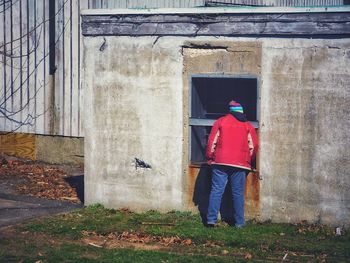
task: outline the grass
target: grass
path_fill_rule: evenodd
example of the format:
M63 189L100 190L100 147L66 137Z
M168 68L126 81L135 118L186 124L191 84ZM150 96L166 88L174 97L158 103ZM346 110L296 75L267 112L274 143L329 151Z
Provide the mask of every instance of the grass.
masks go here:
M99 205L94 205L71 213L35 220L8 230L0 240L0 262L35 262L41 260L45 262L204 262L232 262L233 258L236 262L249 260L256 261L281 261L283 257L294 262L346 262L350 260L350 234L346 232L343 236L334 236L334 229L322 225L261 223L250 221L244 229L236 229L223 224L216 228L206 228L202 225L199 215L183 212L171 212L164 214L153 211L149 211L145 213L136 213L106 209ZM117 236L127 232L131 239L113 241L127 246L108 247L107 245L95 246L82 241L85 237L103 240L110 240L110 235ZM166 244L156 240L178 240ZM157 238L150 241L144 238L151 237Z

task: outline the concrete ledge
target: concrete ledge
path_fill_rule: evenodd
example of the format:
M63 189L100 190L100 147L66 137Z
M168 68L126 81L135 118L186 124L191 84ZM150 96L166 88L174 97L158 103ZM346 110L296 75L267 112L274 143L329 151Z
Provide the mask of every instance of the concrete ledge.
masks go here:
M72 137L50 136L36 135L36 159L42 161L50 163L69 164L77 164L81 165L84 164L84 138Z

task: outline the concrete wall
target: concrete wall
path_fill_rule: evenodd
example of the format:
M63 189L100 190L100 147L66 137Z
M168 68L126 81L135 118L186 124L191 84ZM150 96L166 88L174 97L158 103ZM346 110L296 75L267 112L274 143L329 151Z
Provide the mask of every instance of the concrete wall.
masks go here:
M350 45L349 40L264 40L262 67L261 107L261 173L264 178L262 188L262 211L263 219L272 219L276 221L297 221L303 219L333 224L349 224L350 212L350 172L349 132L350 126L349 111L350 99Z
M57 164L63 164L84 165L84 138L71 137L53 136L49 136L35 135L36 139L36 160Z
M260 190L260 219L287 222L303 220L333 224L349 224L350 212L350 175L349 140L347 131L350 127L349 118L349 91L350 45L348 40L279 39L275 40L264 38L259 39L199 37L195 38L177 37L110 37L84 37L83 83L85 100L85 127L86 187L85 191L87 204L99 202L109 207L129 207L135 210L157 209L163 211L174 209L188 209L186 202L187 155L188 130L185 91L183 45L189 41L203 41L213 45L230 42L236 45L249 42L261 45L261 73L260 93L261 97L260 118L260 169L263 179ZM236 68L228 65L240 62L223 59L222 70ZM152 166L148 168L137 167L135 157ZM219 52L209 49L201 52Z
M189 118L190 106L186 103L190 101L190 82L191 76L210 73L210 76L222 77L224 75L232 77L239 77L248 76L257 78L258 85L260 85L261 71L261 62L262 54L260 41L234 41L230 40L226 41L222 40L218 41L202 41L197 39L184 42L182 46L183 66L183 97L184 105L183 109L184 117L184 138L190 138ZM192 211L205 210L208 204L206 200L209 200L210 178L210 169L202 165L189 163L189 152L190 144L189 139L183 139L183 155L184 187L183 192L185 200L184 206ZM260 182L258 174L251 173L246 177L245 198L245 213L247 218L256 218L260 216ZM207 185L203 185L204 178L207 178ZM194 199L197 206L194 206Z
M160 40L154 45L155 38L104 37L106 38L84 38L84 50L85 54L83 63L85 107L85 162L87 168L85 178L85 199L87 204L98 202L110 207L130 207L137 210L149 209L168 210L182 208L182 117L182 61L180 44L179 40L166 41ZM151 168L138 167L136 158L151 166ZM104 49L100 48L105 41Z

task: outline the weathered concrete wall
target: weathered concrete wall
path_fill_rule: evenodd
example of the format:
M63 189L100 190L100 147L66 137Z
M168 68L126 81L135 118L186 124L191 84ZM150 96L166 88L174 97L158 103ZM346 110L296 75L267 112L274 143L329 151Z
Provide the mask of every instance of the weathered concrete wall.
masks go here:
M302 219L332 224L350 224L350 153L349 149L350 109L350 44L349 40L265 40L263 44L261 102L261 128L260 132L261 146L261 173L264 178L261 195L262 199L262 211L263 219L272 219L276 221L297 221Z
M248 76L258 78L258 83L261 75L261 41L234 41L230 40L226 41L221 40L199 41L198 39L184 42L182 51L183 59L183 97L184 105L183 109L184 117L184 138L190 138L189 117L190 108L187 102L189 101L190 85L189 81L193 75L204 74L209 74L212 76L221 76L224 74L236 77ZM183 193L187 202L184 203L185 207L194 211L198 211L198 207L206 206L205 201L209 196L209 191L204 187L199 187L199 183L204 176L209 177L211 173L203 175L204 167L195 165L189 163L189 139L184 139L183 143L184 185ZM247 218L256 218L260 216L260 184L259 177L256 173L251 173L247 176L245 192L245 214ZM193 199L198 199L196 208ZM203 198L198 198L199 194Z
M41 161L58 164L65 164L84 165L84 138L71 137L53 136L49 136L35 135L36 139L36 159Z
M279 39L220 38L206 37L189 38L183 37L136 37L84 37L84 61L83 65L85 106L85 124L86 200L88 204L98 202L110 207L130 207L136 210L156 209L161 210L186 209L186 199L188 171L187 154L187 106L188 100L184 94L187 79L183 79L184 62L182 46L191 41L203 41L213 44L231 42L237 45L249 42L261 45L262 59L255 63L261 64L260 102L260 138L261 142L260 165L263 178L260 196L260 219L288 222L295 222L303 219L333 224L347 224L350 217L350 179L349 136L349 91L350 45L348 40ZM224 73L235 74L234 65L238 61L230 60L223 56L224 65L218 65ZM140 158L152 168L139 168L135 163L135 158ZM204 53L221 51L207 49ZM203 74L214 73L208 69ZM206 63L204 59L197 63Z
M84 60L83 64L84 80L86 144L85 145L86 181L85 198L87 204L98 202L110 207L130 207L137 210L154 209L163 210L182 209L182 117L182 63L181 50L178 40L160 40L154 45L155 38L105 37L107 38L84 38ZM136 158L143 161L152 167L148 168L138 167Z

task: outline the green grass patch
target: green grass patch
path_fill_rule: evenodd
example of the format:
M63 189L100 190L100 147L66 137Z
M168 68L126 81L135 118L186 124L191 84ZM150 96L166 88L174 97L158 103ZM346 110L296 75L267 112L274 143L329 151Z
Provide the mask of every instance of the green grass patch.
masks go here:
M112 261L131 262L199 262L204 260L208 262L223 262L232 260L232 255L237 255L235 259L244 260L246 255L252 255L253 259L272 260L281 260L286 253L290 259L296 261L322 261L325 257L329 262L346 261L350 258L350 234L346 231L343 236L334 236L334 229L325 226L301 224L297 225L288 224L260 223L254 221L248 222L245 228L237 229L223 224L216 228L207 228L202 225L199 215L186 212L177 212L161 213L154 211L149 211L145 213L133 213L129 211L106 209L99 204L72 212L52 217L34 220L16 229L20 232L27 232L45 235L54 240L69 240L67 244L54 247L42 245L41 249L45 250L45 260L49 262L60 262L65 261L80 262L108 262ZM86 231L97 235L120 234L124 232L161 237L178 237L183 240L190 239L192 243L189 247L181 244L172 248L170 252L123 249L112 249L96 248L82 244L80 240ZM4 249L0 250L0 262L14 256L6 250L11 244L10 240L2 239L0 245ZM39 251L34 239L33 245L19 241L14 246L22 246L23 251ZM41 260L40 256L28 258L30 260ZM221 255L222 251L226 252Z
M232 262L231 259L218 256L191 255L167 252L126 249L103 249L79 244L69 243L54 245L46 243L27 245L22 241L18 246L16 252L15 250L5 251L0 248L0 262L55 262L59 263L64 262ZM28 241L34 242L30 239L30 237Z

